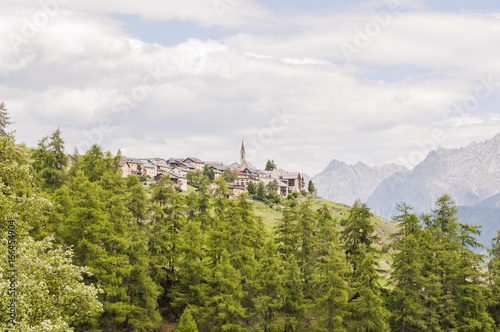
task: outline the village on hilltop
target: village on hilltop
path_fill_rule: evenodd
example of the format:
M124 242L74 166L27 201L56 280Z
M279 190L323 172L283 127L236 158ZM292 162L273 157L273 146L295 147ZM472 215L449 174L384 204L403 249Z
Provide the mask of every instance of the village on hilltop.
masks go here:
M169 176L171 181L179 188L184 191L187 191L188 181L189 174L208 170L213 172L215 180L229 171L234 174L234 181L227 184L230 192L229 197L236 197L248 191L248 186L251 182L256 187L261 183L267 186L271 183L275 183L276 193L281 196L285 197L294 192L301 192L305 190L305 183L304 179L299 172L288 172L282 169L266 170L256 169L246 158L244 143L242 142L240 154L240 162L235 162L227 166L221 162L203 161L197 158L192 157L182 158L171 158L167 160L160 158L134 158L122 157L120 165L124 177L131 175L145 176L147 184L155 183L163 176Z

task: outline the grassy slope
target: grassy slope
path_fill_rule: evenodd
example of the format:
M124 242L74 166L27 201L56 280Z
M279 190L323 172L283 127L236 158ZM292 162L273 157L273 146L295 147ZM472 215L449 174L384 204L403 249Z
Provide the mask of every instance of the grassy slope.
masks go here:
M377 216L373 216L372 220L375 225L376 231L381 238L380 245L381 246L390 242L390 236L397 231L397 225L393 222ZM281 217L281 212L278 212L270 208L266 205L260 202L254 202L254 210L256 214L263 217L264 224L269 231L271 231L276 223ZM326 200L319 201L313 201L312 204L313 209L317 210L323 205L333 208L332 212L334 217L339 220L344 220L348 218L350 206L343 204L336 203Z
M372 220L375 226L375 229L381 240L377 246L381 248L385 244L391 244L391 235L397 232L397 224L378 216L373 216ZM273 230L274 226L281 217L281 213L270 208L266 205L260 202L254 202L254 210L257 215L262 217L266 229L271 232ZM333 202L326 200L321 200L319 201L313 201L312 204L313 209L316 210L325 205L333 209L332 212L334 217L338 220L344 220L348 218L350 206ZM392 259L389 254L382 253L379 263L379 268L382 270L389 271L392 263Z

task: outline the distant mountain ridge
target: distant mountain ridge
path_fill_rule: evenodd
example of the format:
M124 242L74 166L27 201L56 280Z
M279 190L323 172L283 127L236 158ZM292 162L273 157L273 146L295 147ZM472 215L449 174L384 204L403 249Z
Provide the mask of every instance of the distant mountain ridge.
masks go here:
M312 179L318 191L318 194L328 199L341 203L352 205L355 200L358 198L365 202L383 180L395 173L409 171L406 167L394 164L389 164L381 166L370 166L360 161L354 165L349 165L344 162L333 159L330 163L324 170Z
M443 194L447 193L455 200L457 205L468 206L474 206L489 198L491 198L500 192L500 132L494 138L478 143L474 142L465 147L454 149L448 149L440 148L435 151L431 151L426 158L413 169L405 173L393 174L383 181L368 199L367 204L371 207L373 212L386 218L390 218L395 214L397 204L404 202L415 207L416 212L428 212L433 206L436 199ZM483 204L494 204L487 202Z

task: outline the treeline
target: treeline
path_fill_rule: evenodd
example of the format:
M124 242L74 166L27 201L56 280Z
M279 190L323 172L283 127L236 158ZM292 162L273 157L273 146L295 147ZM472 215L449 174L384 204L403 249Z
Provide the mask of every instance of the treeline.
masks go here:
M406 204L399 207L401 214L395 218L399 228L389 251L393 261L391 273L381 271L378 263L382 254L370 211L365 204L356 201L342 227L326 205L316 211L308 201L292 206L284 199L282 215L272 232L266 230L262 219L253 212L253 203L244 195L234 201L227 198L227 187L223 178L201 182L196 193L180 193L166 176L147 191L135 176L122 179L119 167L120 156L107 153L96 145L70 163L64 152L64 142L58 130L42 140L32 154L32 168L34 179L43 195L51 203L33 224L30 233L37 240L53 234L55 243L74 249L74 264L88 267L89 273L83 275L85 284L100 286L99 300L104 311L90 320L71 322L76 331L307 331L495 331L500 325L500 236L495 239L487 269L483 257L474 252L479 228L458 222L454 204L448 196L441 196L431 214L417 217Z

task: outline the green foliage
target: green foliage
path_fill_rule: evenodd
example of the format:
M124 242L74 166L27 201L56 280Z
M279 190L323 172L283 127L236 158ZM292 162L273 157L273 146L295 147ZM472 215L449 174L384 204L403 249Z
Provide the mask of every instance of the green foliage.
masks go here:
M228 183L233 183L235 180L237 176L235 172L232 171L228 168L226 168L224 172L224 180Z
M314 194L316 193L316 189L313 182L311 181L313 180L309 180L308 185L308 191L309 193Z
M102 306L97 300L98 288L93 285L85 285L82 281L82 275L91 275L90 268L73 265L72 258L73 252L60 246L55 246L51 237L44 238L40 241L33 240L29 233L39 233L48 208L47 199L42 199L35 189L33 177L30 173L28 148L16 144L12 135L0 136L0 226L2 230L0 238L0 270L5 274L0 284L0 331L72 331L71 326L85 324L102 311ZM10 284L6 271L12 271L14 267L15 273L16 297L16 315L17 325L9 324L7 307L10 302L9 290ZM8 261L8 244L14 245L15 257L15 262L13 268ZM15 227L15 239L7 238L7 224L13 220Z
M488 310L492 318L494 319L496 329L500 328L500 231L498 231L496 236L492 242L491 249L489 249L490 259L488 266L488 270L490 274L491 295L491 299L489 305Z
M364 259L366 254L376 252L374 245L379 238L378 235L374 234L375 229L371 220L372 214L366 204L357 200L351 209L346 225L342 231L342 238L344 245L343 247L348 261L352 267L355 274L358 272L356 271Z
M354 284L357 294L350 304L351 310L351 319L348 324L348 331L384 332L389 330L387 322L390 314L383 304L381 294L379 281L380 277L375 269L373 257L369 252L359 267L359 276Z
M413 331L424 330L426 327L425 317L426 311L426 304L424 299L421 295L421 291L425 288L426 282L422 274L423 268L423 258L421 253L425 251L425 240L422 236L422 230L418 219L415 214L411 213L412 208L404 204L397 207L401 214L393 218L399 225L399 231L395 236L400 239L393 245L393 266L392 279L395 285L394 292L394 298L392 303L393 327L396 330L409 330Z
M52 192L61 187L66 179L66 171L69 161L67 156L64 151L64 141L61 137L61 131L58 129L48 136L41 139L38 145L38 149L33 150L33 168L36 175L42 188Z
M265 200L266 192L265 185L261 182L260 181L257 187L256 196L257 194L257 199L263 201Z
M255 195L256 193L255 187L253 182L251 181L250 181L247 187L247 190L250 195Z
M175 331L178 332L198 332L198 329L196 323L191 314L189 308L186 308L183 313L180 319L179 324Z
M203 176L209 177L210 181L214 181L215 179L215 173L213 169L208 167L208 165L205 165L204 167Z
M194 171L196 172L189 171L186 176L188 180L188 183L195 187L195 188L199 188L204 178L204 174L203 174L198 170Z
M0 105L0 136L6 136L7 134L6 128L12 122L9 122L10 117L9 116L7 108L4 102L1 102Z
M57 130L53 135L42 139L38 149L34 152L32 169L36 171L36 179L30 173L28 149L14 144L11 136L5 136L0 147L0 224L4 227L13 218L18 222L20 253L19 261L24 265L19 279L37 294L22 287L22 324L17 331L95 331L156 331L177 322L176 331L388 331L389 327L395 331L491 331L499 329L500 285L500 232L493 242L487 272L483 270L483 257L477 254L479 228L457 220L455 205L448 196L439 197L435 211L418 219L409 206L402 204L395 219L399 227L392 244L384 243L382 252L392 257L378 260L380 245L371 213L366 205L358 201L350 210L348 218L337 221L338 211L310 200L299 203L299 193L293 192L283 202L276 194L276 183L254 186L255 197L271 205L277 204L282 213L269 209L264 213L244 194L236 199L229 199L227 184L231 173L212 181L210 171L189 173L190 182L200 188L196 192L180 193L168 177L162 177L147 193L136 176L122 178L118 165L119 154L115 157L95 144L69 167L64 164L64 143ZM388 261L393 263L389 274L377 269ZM45 199L41 199L33 183L37 179ZM6 246L3 238L0 254L5 256ZM0 306L5 306L9 298L0 297ZM58 171L60 176L46 176ZM262 215L268 219L265 228Z
M279 188L279 184L277 180L272 180L274 181L270 181L266 186L266 192L269 194L276 194Z
M268 171L272 171L276 169L277 167L273 159L272 161L268 159L267 164L266 162L265 170Z

